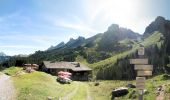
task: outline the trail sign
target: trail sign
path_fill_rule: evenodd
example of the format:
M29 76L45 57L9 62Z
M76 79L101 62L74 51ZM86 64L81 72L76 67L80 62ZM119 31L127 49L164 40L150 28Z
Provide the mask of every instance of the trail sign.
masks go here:
M138 51L138 55L144 55L144 47L139 47Z
M130 59L130 64L148 64L148 59Z
M148 58L142 58L144 57L145 49L142 45L140 48L139 46L138 52L139 58L137 59L130 59L130 64L135 64L134 69L137 70L137 76L139 77L136 77L136 88L139 89L140 94L139 96L139 100L143 100L143 89L145 89L145 82L146 78L141 76L150 76L152 75L153 65L147 65L148 63Z
M151 76L152 75L152 71L139 71L141 70L137 71L137 76Z
M145 87L145 82L146 78L144 77L136 77L136 88L139 89L144 89Z
M134 69L136 70L140 70L151 71L153 70L153 65L135 65Z

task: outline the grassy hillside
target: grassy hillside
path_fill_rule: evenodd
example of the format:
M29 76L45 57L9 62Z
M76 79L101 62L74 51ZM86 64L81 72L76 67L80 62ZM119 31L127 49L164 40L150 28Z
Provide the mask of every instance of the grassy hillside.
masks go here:
M94 83L89 83L90 88L91 92L91 95L93 95L93 100L110 100L111 96L111 92L113 88L124 86L130 83L132 84L136 84L136 82L134 81L122 81L117 80L113 81L102 81L98 82L101 84L98 86L94 86ZM153 77L147 80L146 83L146 89L147 91L144 95L144 100L155 100L157 96L156 95L156 91L158 86L163 85L167 85L167 88L165 92L166 93L165 98L166 98L170 97L169 84L170 86L170 80L163 79L165 75L159 75L154 77ZM117 98L115 99L118 100L130 100L134 99L136 100L138 97L137 90L135 89L129 89L129 93L125 96ZM166 99L164 100L168 100L170 99ZM136 92L133 92L134 91Z
M133 53L137 50L139 46L139 42L138 45L136 42L134 46L133 44L133 48L124 52L123 52L116 54L109 58L93 64L90 64L91 67L94 68L98 66L107 65L105 64L115 63L115 61L119 58L120 58L124 57L131 53ZM162 34L158 32L153 33L151 36L147 37L149 38L144 39L144 42L143 40L140 44L142 44L146 47L150 45L159 43L161 41L159 41ZM125 41L121 41L121 42L125 42L126 40Z
M140 44L144 45L146 49L151 46L153 45L157 45L160 49L162 42L163 44L163 40L160 40L160 39L162 35L162 33L156 31L147 38L146 38L143 40L138 41L127 39L125 39L119 42L122 44L124 44L128 45L129 43L134 44L131 46L133 46L132 48L125 51L114 54L109 58L108 58L104 60L102 60L98 62L90 64L81 56L77 56L76 62L77 61L85 64L93 69L93 75L95 80L97 75L97 74L106 75L106 74L109 75L104 78L101 79L113 79L115 78L108 78L108 76L112 76L116 77L117 74L118 77L118 74L124 73L124 71L122 72L120 72L122 69L116 65L114 64L118 63L119 58L120 59L123 59L128 56L136 53L137 49L138 49ZM124 60L127 66L123 68L123 67L121 68L126 69L128 70L126 74L129 74L127 73L131 72L129 68L129 65L127 65L128 61L128 59L126 59ZM148 50L154 49L155 48L152 48ZM119 66L126 66L122 64L122 65ZM120 79L122 78L118 78L116 79ZM147 53L146 51L145 56ZM115 74L112 73L116 73L116 75ZM153 55L155 55L154 53ZM133 58L132 56L131 58ZM98 78L100 79L102 78Z
M56 82L56 77L50 75L43 72L34 72L29 74L27 73L23 73L20 75L12 77L13 82L15 87L16 87L17 95L17 100L44 100L48 97L52 97L56 99L61 98L65 96L77 87L77 82L72 82L71 84L67 84L63 85L64 84L58 84L60 83ZM4 72L9 74L10 75L15 74L12 72L16 72L16 68L17 70L19 69L23 72L21 68L14 67L4 70Z
M118 80L106 81L98 81L100 85L96 86L95 85L96 82L80 82L76 81L71 83L72 84L60 84L56 81L56 77L42 72L34 72L29 74L27 73L18 75L11 78L12 79L16 89L17 93L17 100L45 100L48 98L46 97L51 97L55 100L61 99L74 100L110 100L111 98L111 92L114 88L118 87L125 86L130 83L135 85L135 81L122 81ZM160 85L165 85L165 83L167 87L165 91L166 93L165 98L168 98L170 95L170 90L169 86L170 82L169 77L164 77L167 75L158 75L160 76L153 77L147 80L146 85L147 92L144 96L145 100L155 100L156 96L156 88ZM116 100L138 99L137 98L138 95L137 92L132 92L137 90L135 89L129 89L129 93L125 96L117 98ZM13 67L9 69L5 69L4 72L6 72L10 75L13 75L9 73L13 72L12 73L19 69L23 72L24 71L20 68L15 68Z

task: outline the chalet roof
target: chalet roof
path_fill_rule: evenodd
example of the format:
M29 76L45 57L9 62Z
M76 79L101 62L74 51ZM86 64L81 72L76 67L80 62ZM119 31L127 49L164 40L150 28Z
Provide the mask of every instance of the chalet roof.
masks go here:
M43 61L44 64L46 68L53 69L58 69L62 68L66 69L70 69L74 71L89 71L93 70L84 65L77 62L67 62L63 61L59 62Z

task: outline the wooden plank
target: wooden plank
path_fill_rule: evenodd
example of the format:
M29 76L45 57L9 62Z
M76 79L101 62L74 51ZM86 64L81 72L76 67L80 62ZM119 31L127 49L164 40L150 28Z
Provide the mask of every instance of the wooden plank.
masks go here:
M153 65L135 65L134 69L137 70L143 70L148 71L146 70L151 71L153 70Z
M145 87L145 82L146 78L144 77L136 77L136 88L139 89L144 89Z
M141 70L137 71L137 76L151 76L152 75L152 71L139 71Z
M148 64L148 59L130 59L130 64Z
M141 84L145 84L145 82L146 78L144 77L136 77L136 83Z
M136 77L136 81L145 81L147 79L144 77Z
M139 47L138 51L138 55L144 55L144 51L145 51L144 47Z
M140 86L142 85L145 85L145 82L138 82L135 84Z
M136 88L139 89L145 89L145 85L136 85Z

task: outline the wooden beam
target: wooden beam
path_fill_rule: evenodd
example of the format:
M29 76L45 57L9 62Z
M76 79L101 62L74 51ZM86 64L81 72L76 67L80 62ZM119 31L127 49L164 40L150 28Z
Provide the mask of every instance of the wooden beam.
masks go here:
M146 70L151 71L153 70L153 65L135 65L134 69L137 70L143 70L148 71Z
M148 64L148 59L130 59L130 64Z

